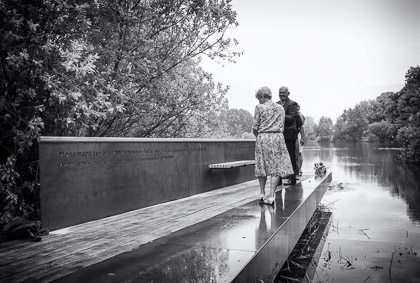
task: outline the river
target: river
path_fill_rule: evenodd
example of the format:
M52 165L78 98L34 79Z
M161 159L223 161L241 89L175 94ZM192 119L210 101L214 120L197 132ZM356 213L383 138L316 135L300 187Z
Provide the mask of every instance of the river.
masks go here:
M326 238L313 282L364 282L368 283L377 282L420 282L420 171L407 168L394 162L394 158L399 150L386 145L373 143L345 143L341 144L318 144L305 146L303 154L304 162L302 169L304 174L313 173L314 163L323 162L333 175L333 181L320 203L332 212L331 224Z

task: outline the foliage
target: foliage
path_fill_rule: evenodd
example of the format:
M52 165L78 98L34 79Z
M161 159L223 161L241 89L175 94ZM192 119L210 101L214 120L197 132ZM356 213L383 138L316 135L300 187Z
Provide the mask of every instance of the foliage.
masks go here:
M113 88L120 92L123 98L124 113L118 113L100 120L96 129L90 135L105 136L116 135L114 136L129 135L146 137L151 136L178 136L179 128L191 114L200 114L203 118L214 103L223 104L218 99L227 92L219 87L212 93L208 92L211 85L211 76L199 70L197 56L204 54L212 58L225 58L230 61L239 53L231 53L228 48L236 41L224 38L224 32L228 27L237 25L234 12L226 1L157 1L142 3L139 7L121 6L104 2L100 9L106 11L111 10L114 14L113 20L107 27L92 34L93 39L101 38L103 47L99 56L108 60L101 72L105 74L118 85ZM202 103L208 104L203 109L198 106ZM117 46L120 52L114 52ZM210 85L202 87L201 83ZM108 28L114 32L107 32Z
M243 109L234 109L230 109L224 110L221 114L222 123L226 126L227 131L230 136L233 137L241 138L244 133L251 133L252 124L253 122L253 118L252 114L248 111Z
M396 140L404 149L400 157L403 162L420 165L420 66L416 67L411 67L406 74L406 82L404 87L396 95L392 97L396 109L395 110L392 115L399 127L396 138Z
M169 75L163 75L160 79L158 84L154 83L154 95L149 98L147 102L133 101L131 106L126 106L130 110L124 111L130 114L124 114L124 119L116 121L110 131L117 131L118 135L148 137L204 137L212 134L219 127L217 118L221 111L227 108L227 102L224 97L228 89L223 87L219 84L215 85L211 76L193 63L186 62L181 64L176 68L178 71L175 75L172 70Z
M346 125L344 114L339 117L338 117L336 122L334 126L334 130L333 139L335 141L345 141L352 140L352 138L348 131L347 130L347 123Z
M392 127L390 123L386 121L383 120L379 122L374 122L368 125L368 127L369 133L370 133L377 137L379 141L383 142L388 141L390 140L390 136L389 134L392 129Z
M325 166L322 162L318 162L320 163L315 163L314 166L315 176L317 177L321 177L325 176L327 172L327 168Z
M315 131L317 126L313 118L309 116L306 116L305 119L305 124L304 122L303 127L304 129L306 142L314 142L316 139L316 133Z
M199 67L200 56L208 56L213 59L232 61L242 53L230 52L230 47L237 43L235 39L227 38L224 32L229 28L237 26L236 14L231 8L230 1L183 0L165 1L109 1L103 0L93 1L54 0L48 1L4 0L0 2L1 39L0 56L0 121L1 133L0 174L1 179L0 200L0 225L9 222L13 216L38 217L39 182L37 138L41 135L68 136L126 136L149 137L193 137L210 136L219 130L219 116L221 111L227 107L225 96L228 89L214 83L212 77Z
M372 101L362 101L354 107L344 111L337 121L335 128L334 139L337 140L343 140L358 141L367 136L368 132L369 118L375 119L374 114Z
M345 119L347 126L346 131L351 135L352 139L358 141L362 139L367 133L368 125L368 121L367 114L368 104L364 102L361 102L352 109L351 108L346 112Z
M242 134L241 138L244 139L255 139L255 138L254 134L249 132L246 132Z
M309 281L308 271L311 266L317 266L317 257L321 257L317 253L317 249L320 244L320 241L326 237L326 233L329 221L332 213L327 207L320 204L315 210L312 216L309 220L305 228L286 261L274 279L273 283L280 283L303 282Z
M41 1L2 1L0 5L0 17L1 25L0 39L2 43L0 51L0 130L2 134L0 141L1 150L0 155L0 225L8 222L16 215L22 215L29 218L35 212L39 187L37 176L36 152L37 148L36 139L44 128L45 123L43 119L45 107L45 100L47 99L46 86L43 80L43 72L42 63L49 55L47 48L38 48L45 44L44 34L41 30L41 25L47 25L39 13L42 8ZM54 15L49 15L50 19Z
M370 106L370 110L367 116L369 123L370 124L375 122L379 122L383 121L387 119L387 114L389 110L392 106L392 102L391 97L394 94L391 92L387 92L383 93L374 100L369 100Z
M396 135L395 126L391 120L387 119L388 113L392 112L392 101L391 97L395 94L387 92L382 94L373 100L363 101L355 105L355 107L344 111L344 113L338 118L334 127L335 130L334 135L334 140L340 141L357 141L367 137L371 140L389 141L393 141Z
M319 121L318 125L315 131L320 141L330 141L330 140L333 135L333 123L331 119L331 118L323 116L322 116Z
M334 136L335 140L357 141L364 137L369 136L370 140L389 141L398 143L403 149L399 157L400 161L417 165L420 165L420 67L411 67L407 72L405 86L397 93L389 92L383 93L374 100L358 103L353 109L351 108L343 113L338 119L334 127L335 131Z

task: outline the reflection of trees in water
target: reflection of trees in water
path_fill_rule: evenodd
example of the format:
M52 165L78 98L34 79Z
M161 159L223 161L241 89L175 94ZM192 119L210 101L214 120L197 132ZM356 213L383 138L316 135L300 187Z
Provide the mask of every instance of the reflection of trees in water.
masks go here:
M394 174L389 175L393 184L392 189L392 193L401 196L408 205L408 209L407 213L411 220L416 220L414 221L420 222L420 179L420 170L411 169L404 166L395 166L394 170Z
M393 196L398 196L404 200L408 206L408 214L412 221L420 222L420 169L413 169L395 163L394 159L398 153L398 150L390 150L388 145L376 143L339 143L321 144L318 146L308 146L304 152L304 166L308 167L314 164L307 164L320 161L326 163L328 170L344 170L345 174L352 178L356 178L364 182L377 184L382 187L389 189ZM335 169L330 166L335 163L339 167Z
M342 164L345 171L351 176L356 175L358 179L372 183L376 183L383 187L389 188L392 195L401 197L408 205L408 214L412 221L420 222L420 170L409 168L403 165L396 164L394 159L398 152L394 150L380 150L382 145L366 143L360 143L349 147L347 151L336 151L335 153Z

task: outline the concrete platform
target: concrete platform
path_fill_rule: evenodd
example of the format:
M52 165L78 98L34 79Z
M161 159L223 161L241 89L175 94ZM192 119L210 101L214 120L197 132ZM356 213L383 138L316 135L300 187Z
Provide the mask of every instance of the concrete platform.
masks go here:
M248 282L271 281L281 267L296 243L331 181L331 173L322 178L310 177L298 184L277 192L276 206L263 205L257 200L259 193L257 180L240 184L182 199L54 231L37 243L18 241L0 244L0 282L7 282L112 282Z

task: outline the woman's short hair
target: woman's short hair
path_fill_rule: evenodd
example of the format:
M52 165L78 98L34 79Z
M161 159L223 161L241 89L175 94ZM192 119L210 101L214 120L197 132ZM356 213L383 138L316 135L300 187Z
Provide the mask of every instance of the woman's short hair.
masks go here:
M266 86L262 86L264 87L259 88L256 93L255 95L257 99L262 98L270 98L271 100L272 96L272 93L270 88Z

